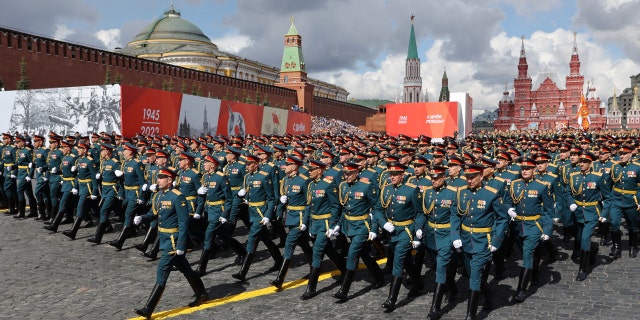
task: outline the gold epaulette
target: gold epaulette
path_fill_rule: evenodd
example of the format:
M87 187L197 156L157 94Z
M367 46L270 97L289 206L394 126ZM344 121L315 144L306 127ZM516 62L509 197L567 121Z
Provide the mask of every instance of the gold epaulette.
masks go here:
M112 158L110 159L117 163L120 161L116 158Z
M517 182L523 180L522 178L517 178L519 179L512 180L511 183L512 185Z
M581 174L581 171L575 171L577 172L572 172L570 173L570 177L575 176L573 175Z
M216 175L224 176L224 173L220 171L218 171L217 170Z
M467 189L467 185L463 185L465 186L458 187L457 191L461 191L465 189Z
M303 174L299 174L299 176L305 180L308 180L309 179L308 176L307 176Z
M199 171L197 169L193 168L190 169L195 173L199 173Z
M174 188L173 190L172 188L172 192L177 195L181 195L182 194L178 189Z
M236 162L243 165L245 165L245 161L239 160Z
M446 188L455 192L460 188L458 188L453 186L447 185L447 186Z
M363 181L365 180L360 180L358 181L366 184L370 184L371 182L369 180Z
M260 174L267 176L269 174L267 172L263 171L259 171Z
M408 186L412 188L416 188L418 186L410 182L408 182L407 181L406 186Z
M328 178L323 178L322 180L328 183L332 183L334 181Z
M377 172L371 168L367 168L367 170L375 173Z
M507 172L514 174L518 174L520 173L514 170L507 170Z
M87 156L88 159L92 161L93 161L93 158L89 156Z
M551 177L556 178L558 177L558 175L551 172L547 172L545 173L551 176Z
M495 194L497 194L498 190L496 188L489 186L485 186L485 190L486 189L491 192Z
M533 179L537 182L545 185L548 187L552 186L551 185L551 183L549 182L538 179Z
M432 187L434 186L427 186L422 190L426 191L434 188Z
M602 172L595 171L591 171L591 173L595 175L600 177L602 176Z
M504 182L507 181L503 178L498 176L494 176L494 180L495 179L501 182Z

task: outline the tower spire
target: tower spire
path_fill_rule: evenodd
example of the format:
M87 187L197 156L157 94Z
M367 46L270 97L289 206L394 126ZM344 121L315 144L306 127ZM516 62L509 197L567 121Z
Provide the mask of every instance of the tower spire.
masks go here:
M524 44L524 35L522 35L521 38L521 50L520 57L522 58L526 58Z
M526 58L524 44L524 34L522 37L521 52L519 60L518 69L518 79L527 79L528 77L528 64Z
M580 73L580 64L577 46L577 34L578 33L574 32L574 41L571 58L570 63L570 75L575 76L579 75Z
M408 103L419 102L423 102L422 91L422 79L420 75L420 60L418 54L414 28L413 24L415 16L411 15L411 24L410 35L407 58L405 65L405 75L403 89L403 102Z

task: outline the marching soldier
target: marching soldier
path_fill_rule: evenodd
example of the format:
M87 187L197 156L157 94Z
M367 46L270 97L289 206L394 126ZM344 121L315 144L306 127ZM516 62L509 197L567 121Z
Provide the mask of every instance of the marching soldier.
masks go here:
M6 196L9 210L6 214L15 216L18 215L18 196L16 186L17 171L18 169L15 164L16 160L16 148L13 144L14 137L8 133L3 133L2 136L4 146L2 150L2 160L4 180L4 192Z
M274 271L279 269L283 260L282 256L277 246L273 242L270 237L267 227L274 215L274 190L271 178L267 172L259 171L258 168L260 159L254 155L246 155L246 174L244 178L243 187L239 190L237 195L247 201L250 222L249 231L246 248L247 253L243 260L241 270L231 276L243 282L244 282L254 257L258 240L261 240L267 247L274 261L274 265L269 270Z
M179 165L178 176L175 187L184 195L187 202L190 216L197 221L191 221L189 225L189 236L191 240L190 247L202 242L206 228L205 224L206 222L201 220L199 215L195 216L196 209L200 206L200 199L198 199L198 190L201 186L202 177L199 171L193 167L195 159L195 155L187 151L183 151L179 156Z
M73 215L73 208L75 208L76 197L73 193L72 190L76 188L75 170L72 170L75 164L76 156L71 152L72 144L67 141L62 141L62 149L63 157L58 167L52 167L50 172L54 173L59 172L62 179L61 183L62 183L60 191L62 195L60 199L58 211L54 220L49 226L45 226L44 228L55 233L62 222L63 217L65 217L65 222L67 221L71 222Z
M43 179L48 180L49 186L49 198L51 202L51 207L49 211L49 219L43 222L46 225L50 225L55 219L58 212L61 195L61 183L62 179L60 170L61 164L64 154L60 147L60 143L61 137L52 134L49 138L49 154L47 158L47 168L48 170Z
M116 207L120 184L119 183L119 179L115 173L121 166L117 159L113 157L113 152L116 147L113 145L106 143L101 143L100 159L100 163L98 171L95 175L96 181L100 182L101 186L101 200L99 222L95 232L95 235L87 240L89 242L100 244L104 233L109 232L109 229L113 229L108 220L110 211Z
M78 197L75 220L71 229L62 232L74 241L82 220L90 221L93 226L93 220L88 210L92 202L97 200L99 195L98 190L98 185L96 175L98 171L97 164L92 157L88 155L89 145L81 141L77 146L78 156L71 170L76 172L76 179L72 193Z
M380 201L381 207L384 211L384 215L374 216L383 227L390 234L391 238L389 245L394 247L394 254L392 274L393 278L391 284L388 299L381 305L388 312L394 311L395 306L403 278L403 268L412 279L413 286L409 293L410 297L417 296L419 291L424 287L419 273L410 257L412 248L416 248L420 245L420 241L414 239L416 214L421 210L421 191L414 183L403 183L406 166L400 163L389 163L388 170L391 183L386 185L380 192Z
M610 206L610 210L604 210L602 217L610 221L611 229L611 236L613 243L609 256L614 259L621 258L621 242L622 232L620 228L622 216L624 216L630 231L629 236L629 257L636 258L640 249L638 246L638 241L640 214L639 216L640 205L639 201L640 195L640 164L631 161L633 147L627 144L623 144L620 148L620 161L612 166L609 174L603 171L603 174L607 180L607 185L612 186Z
M552 232L553 222L553 201L550 191L550 183L535 179L534 170L536 165L533 159L529 157L524 157L520 159L521 178L512 181L509 191L513 206L508 209L508 214L514 222L515 226L512 230L518 231L515 235L516 241L522 252L522 265L517 289L513 298L516 303L523 302L526 297L526 291L534 269L539 260L533 257L540 254L541 245L540 241L549 241L549 236Z
M15 136L16 148L15 166L17 167L16 184L18 213L14 218L37 217L37 206L33 192L31 180L32 180L34 172L32 158L32 150L26 146L26 138L22 136L19 135ZM25 217L26 207L26 203L25 194L29 200L30 210L30 214Z
M581 281L585 280L588 275L590 266L595 260L595 256L597 253L597 243L593 250L590 240L598 221L603 222L607 221L608 212L601 212L609 209L609 198L610 188L604 178L602 173L593 171L592 166L592 162L597 158L590 152L582 151L579 156L579 165L580 171L571 173L569 180L569 190L568 197L569 208L573 216L577 226L577 235L575 240L578 244L580 249L580 267L576 280Z
M466 267L469 274L469 299L467 305L467 319L475 319L481 290L485 297L484 309L492 309L491 297L488 288L487 280L490 270L492 253L501 246L506 228L507 214L501 200L502 194L499 190L484 183L482 175L485 167L481 165L467 165L465 173L467 180L467 186L459 188L456 196L457 202L457 214L451 216L451 235L454 248L462 250Z
M48 179L46 176L48 169L47 164L47 160L50 150L44 147L43 146L45 137L38 135L34 135L33 139L34 143L33 157L33 161L35 169L35 177L36 181L35 188L35 194L39 217L35 218L38 220L45 221L50 218L51 212L51 203Z
M230 237L228 233L224 230L225 226L229 219L230 212L232 211L233 197L228 178L222 172L217 170L219 164L218 159L212 155L207 155L203 157L204 170L202 186L198 190L198 195L205 198L199 202L203 204L198 207L196 214L207 218L208 222L204 239L204 243L197 272L199 276L205 275L209 258L212 253L214 239L218 235L221 237L223 242L230 245L240 258L247 254L244 248L236 239Z
M346 269L346 260L336 251L328 240L332 232L329 226L336 225L340 217L340 204L338 200L337 185L336 181L326 178L323 174L325 169L328 165L321 161L311 160L309 174L310 181L308 186L306 198L306 207L304 219L304 224L308 225L309 233L313 239L313 241L311 269L307 288L301 297L302 301L312 298L317 294L316 289L322 260L325 252L344 277Z
M311 264L311 251L307 229L307 225L304 220L304 213L307 208L307 191L308 177L299 173L299 168L302 164L302 159L292 156L288 156L285 161L285 176L280 183L280 205L285 213L284 221L289 230L286 237L284 249L284 260L277 277L270 283L280 290L292 261L292 257L296 246L300 247Z
M375 260L368 254L371 243L377 236L378 224L377 219L371 219L369 214L380 215L381 209L376 186L368 182L358 181L358 164L349 162L343 165L343 174L344 180L339 186L338 191L342 214L342 228L340 222L332 227L331 236L341 231L351 240L348 252L346 271L341 287L333 296L340 302L348 301L348 294L360 257L375 278L373 288L379 288L385 285L385 280L382 271Z
M144 220L157 219L159 227L160 247L162 251L162 256L158 264L156 282L148 301L143 308L134 310L137 315L150 318L164 291L169 274L174 266L184 275L195 293L195 300L189 303L189 307L197 306L209 299L207 292L201 279L191 267L185 256L185 252L187 248L188 236L189 213L187 201L181 192L171 186L177 174L171 169L165 167L160 170L158 177L158 191L152 199L152 210L143 216L135 216L133 220L134 224L138 225Z
M454 252L451 245L451 216L456 214L456 197L457 187L447 185L445 180L447 167L442 166L435 166L428 170L433 184L425 189L422 195L421 209L416 222L416 235L428 249L435 258L436 264L435 286L432 304L428 315L428 319L439 319L442 315L441 305L446 285L449 290L449 301L452 301L457 294L457 289L455 281L456 268L451 263ZM423 263L419 262L418 268Z

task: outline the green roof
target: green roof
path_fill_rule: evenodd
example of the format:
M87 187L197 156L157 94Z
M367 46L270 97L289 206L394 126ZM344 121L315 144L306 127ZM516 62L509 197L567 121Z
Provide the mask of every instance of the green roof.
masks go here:
M411 27L409 43L407 60L408 59L419 59L418 55L414 29L413 22L411 26Z
M194 24L184 19L182 19L180 13L172 7L160 17L145 27L133 40L133 42L138 41L161 39L172 39L189 40L207 42L211 42L211 40Z
M291 25L289 30L285 36L290 35L298 35L298 32L293 22L293 19L291 19Z

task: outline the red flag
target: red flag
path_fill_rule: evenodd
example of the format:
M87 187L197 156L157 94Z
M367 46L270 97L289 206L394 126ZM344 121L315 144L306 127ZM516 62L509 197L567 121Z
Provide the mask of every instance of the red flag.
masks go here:
M589 129L590 121L589 117L589 113L584 95L581 95L581 104L578 111L578 123L585 132Z
M277 125L279 125L279 119L276 113L272 113L273 123Z

